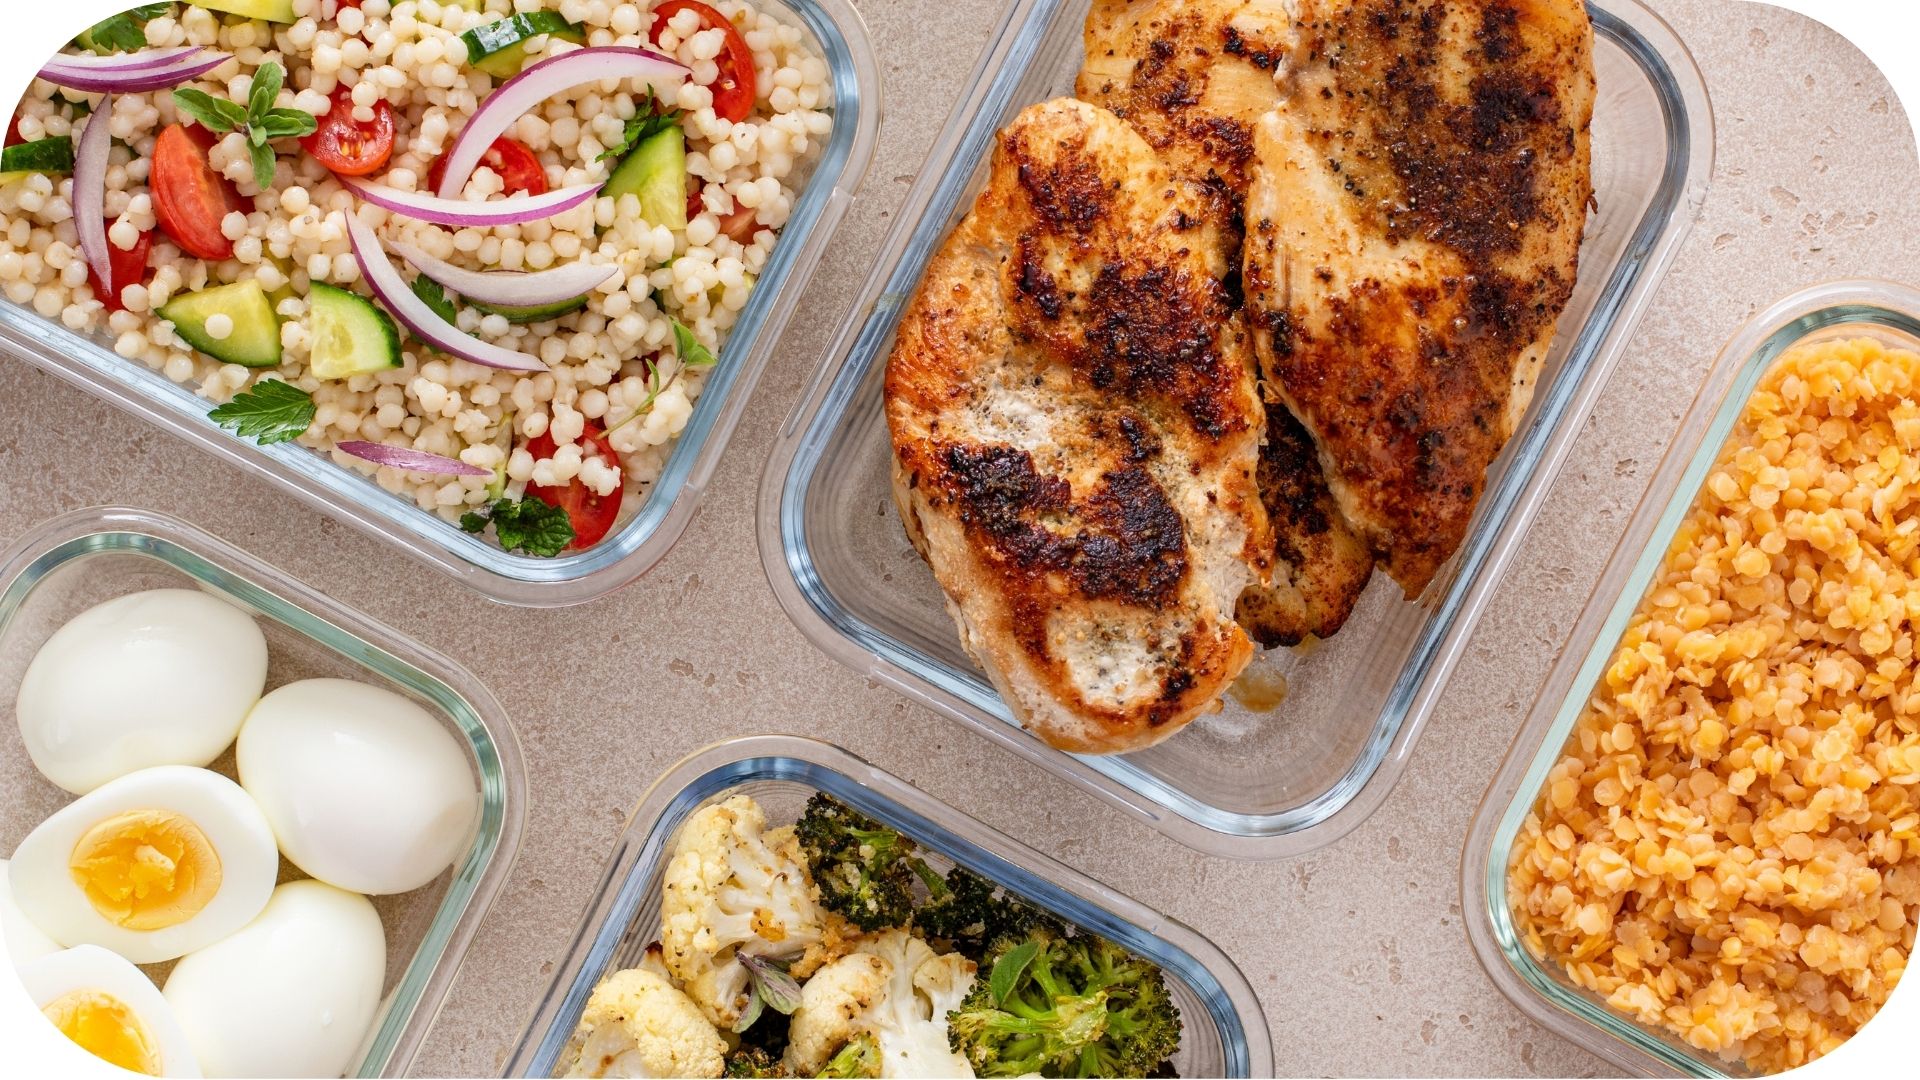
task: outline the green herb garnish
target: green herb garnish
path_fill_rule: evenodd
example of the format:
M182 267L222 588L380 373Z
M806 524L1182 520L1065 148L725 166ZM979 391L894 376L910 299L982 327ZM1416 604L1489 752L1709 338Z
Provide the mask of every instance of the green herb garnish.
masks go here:
M459 524L465 531L479 533L491 522L502 549L550 558L560 554L575 538L575 532L565 510L536 499L516 500L501 498L485 509L485 513L471 511L463 514Z
M636 114L627 120L621 140L602 153L596 160L623 157L636 145L652 135L679 125L682 112L676 109L660 110L660 102L649 90L636 104Z
M220 134L241 130L247 135L256 185L263 190L272 185L276 160L270 141L282 138L303 137L317 129L317 119L303 110L274 108L273 104L284 83L284 72L278 63L268 62L255 71L246 106L191 88L176 89L172 96L179 110L210 130Z
M102 55L118 52L129 52L147 48L147 41L144 26L148 21L169 13L172 9L171 3L161 2L140 5L101 21L82 33L76 40L76 44Z
M226 427L242 437L255 439L261 446L293 440L306 432L316 416L317 408L310 393L282 380L264 380L210 411L209 417L221 426Z
M455 324L457 314L455 306L444 288L437 282L423 274L415 277L411 284L412 291L420 299L437 315L450 324Z
M685 366L696 370L710 368L717 363L717 359L713 353L698 341L690 329L677 320L669 316L673 331L677 353Z

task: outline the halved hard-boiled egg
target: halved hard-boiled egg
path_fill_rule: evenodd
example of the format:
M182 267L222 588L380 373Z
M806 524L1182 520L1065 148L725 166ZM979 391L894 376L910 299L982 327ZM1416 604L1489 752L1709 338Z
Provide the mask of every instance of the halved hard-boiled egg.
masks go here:
M160 1077L201 1077L189 1043L171 1008L151 981L126 959L98 946L84 945L34 959L18 969L31 1000L62 1034L93 1055L131 1072Z
M22 678L16 701L16 716L27 752L43 776L71 793L84 794L117 777L147 767L165 764L206 766L233 741L247 713L264 689L268 661L265 637L251 616L224 600L192 589L161 589L122 596L90 608L63 625L38 650Z
M207 1077L338 1077L356 1063L379 1009L386 964L385 937L380 917L366 898L311 879L279 885L264 911L240 932L180 960L166 980L164 991Z
M64 945L99 944L140 965L173 959L232 934L258 915L272 893L279 865L272 830L256 804L236 783L211 771L185 766L158 766L122 776L83 796L46 819L19 844L9 867L9 880L17 906L43 933Z

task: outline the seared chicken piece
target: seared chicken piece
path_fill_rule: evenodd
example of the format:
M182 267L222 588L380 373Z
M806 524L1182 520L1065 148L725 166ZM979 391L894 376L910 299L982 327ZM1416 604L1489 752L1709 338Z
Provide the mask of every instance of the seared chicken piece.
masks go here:
M1126 119L1162 154L1177 175L1215 184L1240 208L1251 182L1255 126L1281 99L1276 73L1283 69L1294 34L1291 18L1281 0L1095 0L1084 28L1085 61L1076 83L1077 95ZM1250 587L1237 604L1238 620L1255 640L1268 647L1297 644L1311 636L1327 637L1344 624L1372 572L1373 556L1337 512L1310 438L1281 403L1269 404L1267 444L1263 450L1257 479L1275 542L1273 585Z
M1285 406L1274 402L1267 407L1267 435L1256 476L1261 498L1272 525L1275 552L1271 586L1251 585L1240 595L1236 611L1237 620L1255 641L1268 648L1297 645L1310 637L1329 637L1344 624L1372 575L1373 555L1341 517L1327 485L1310 436Z
M1074 90L1079 98L1107 109L1133 125L1162 156L1178 176L1214 182L1230 195L1237 210L1246 192L1253 153L1253 130L1259 118L1277 104L1280 96L1275 73L1285 57L1292 24L1281 0L1094 0L1084 30L1085 59Z
M1117 752L1151 746L1212 707L1250 658L1252 645L1232 618L1236 597L1263 576L1272 544L1254 481L1264 422L1249 343L1221 280L1233 269L1229 211L1218 192L1174 177L1149 144L1113 114L1080 102L1062 99L1029 107L1001 132L985 189L933 261L902 323L886 375L886 406L895 455L895 495L904 524L946 592L963 641L1020 720L1052 745L1079 752Z
M1254 176L1245 207L1244 288L1269 395L1277 393L1313 436L1339 508L1410 597L1422 592L1464 536L1488 468L1529 403L1558 315L1571 294L1591 190L1588 130L1594 98L1591 28L1580 0L1299 0L1284 101L1257 126Z

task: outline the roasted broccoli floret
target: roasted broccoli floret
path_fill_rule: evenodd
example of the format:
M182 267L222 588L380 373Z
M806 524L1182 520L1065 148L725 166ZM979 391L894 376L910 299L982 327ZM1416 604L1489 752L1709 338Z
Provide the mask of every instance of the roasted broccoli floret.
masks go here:
M854 1037L831 1058L817 1077L821 1080L864 1080L880 1077L882 1072L882 1059L877 1039L870 1033L863 1033Z
M770 1051L763 1047L754 1046L741 1048L727 1058L725 1076L731 1078L784 1078L793 1076L783 1065L779 1054Z
M928 939L940 942L977 961L983 959L989 944L1003 937L1020 937L1041 923L1055 929L1062 929L1043 913L1011 895L999 894L997 885L961 866L954 866L943 879L923 862L916 860L915 868L925 885L929 898L914 911L914 927Z
M993 944L982 970L987 972L949 1018L950 1041L981 1077L1016 1077L1035 1073L1048 1077L1146 1077L1154 1074L1179 1049L1180 1019L1158 967L1094 935L1067 935L1041 922L1023 935L1002 937Z
M809 802L795 830L823 904L863 930L872 931L905 925L912 913L915 852L915 842L824 793L817 793Z

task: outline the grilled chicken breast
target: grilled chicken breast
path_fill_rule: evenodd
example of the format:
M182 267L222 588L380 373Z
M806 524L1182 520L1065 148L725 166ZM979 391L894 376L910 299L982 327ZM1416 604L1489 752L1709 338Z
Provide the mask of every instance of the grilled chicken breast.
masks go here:
M1287 404L1314 440L1339 509L1410 597L1422 592L1464 536L1488 468L1528 404L1558 316L1571 294L1590 193L1588 130L1594 98L1591 28L1580 0L1298 0L1283 99L1257 126L1252 181L1246 202L1243 283L1267 391Z
M908 533L934 570L967 647L1022 722L1054 746L1080 752L1116 752L1151 746L1212 707L1252 654L1232 611L1243 588L1263 577L1272 548L1254 479L1264 424L1249 342L1222 280L1234 269L1230 211L1217 191L1176 177L1146 140L1110 113L1078 101L1058 100L1029 107L1001 132L984 190L933 261L902 322L886 374L886 407L895 456L895 497Z
M1282 99L1278 73L1284 70L1294 36L1292 18L1282 0L1094 0L1084 28L1084 65L1075 83L1078 96L1126 119L1163 157L1177 175L1218 186L1239 211L1252 180L1255 128ZM1343 625L1371 575L1374 557L1338 513L1309 435L1278 402L1269 405L1268 433L1258 472L1258 484L1274 537L1272 585L1252 585L1237 603L1237 619L1255 640L1268 647L1297 644L1311 636L1327 637Z

